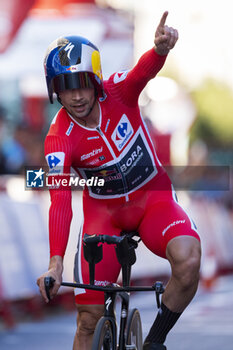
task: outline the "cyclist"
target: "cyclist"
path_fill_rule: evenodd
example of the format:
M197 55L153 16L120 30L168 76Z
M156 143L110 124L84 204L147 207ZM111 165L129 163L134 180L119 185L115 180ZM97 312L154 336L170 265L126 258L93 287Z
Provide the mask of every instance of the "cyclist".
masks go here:
M81 243L83 233L92 234L96 233L118 235L121 230L137 230L146 246L154 253L170 261L172 274L162 299L162 305L147 337L144 344L144 349L166 349L164 343L167 335L195 294L198 285L200 258L200 239L193 223L177 201L170 181L158 159L138 107L138 97L149 80L154 78L163 65L170 50L174 47L178 37L177 30L165 25L168 12L164 12L155 33L154 47L143 55L133 69L115 73L105 82L102 78L99 50L91 42L84 38L75 36L62 37L54 41L48 49L45 59L45 68L49 98L52 104L54 91L62 106L52 122L45 143L45 153L51 173L56 173L61 179L66 176L71 167L85 180L97 176L105 180L104 186L86 186L83 195L83 204L84 220L82 225L76 257L74 275L77 283L89 283L88 265L83 256ZM48 302L44 287L44 277L51 276L56 280L51 292L52 297L56 294L62 281L63 259L68 239L72 215L71 200L71 189L61 187L50 189L51 203L49 214L50 262L48 271L38 278L37 283L44 300ZM97 321L103 313L103 293L86 290L76 290L75 297L78 312L77 321L77 331L75 335L73 349L85 350L91 347L92 337ZM103 260L96 265L96 285L103 285L116 281L120 270L119 264L111 246L103 247Z

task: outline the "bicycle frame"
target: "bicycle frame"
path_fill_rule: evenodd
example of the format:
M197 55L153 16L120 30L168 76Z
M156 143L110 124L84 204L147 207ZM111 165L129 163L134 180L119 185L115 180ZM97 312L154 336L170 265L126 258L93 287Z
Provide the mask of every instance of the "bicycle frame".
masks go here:
M116 236L98 235L94 235L90 236L85 234L83 239L84 255L89 264L89 268L90 284L84 284L64 282L60 285L69 287L89 289L104 292L105 302L104 317L108 319L112 325L114 337L113 341L115 350L117 346L116 341L116 333L117 335L116 325L115 304L117 294L121 299L121 309L119 335L119 349L126 349L126 345L125 332L127 319L129 308L129 292L136 291L154 291L156 295L157 306L160 307L160 294L164 293L164 288L162 282L156 282L153 286L149 287L148 286L134 287L129 286L131 267L136 260L135 250L138 246L138 242L132 238L136 233L132 232L120 237ZM102 246L97 245L100 243L115 244L116 255L122 267L122 272L123 288L116 284L104 286L98 286L94 285L95 275L95 264L99 262L102 258ZM45 286L47 295L50 301L49 290L55 281L50 277L45 277Z
M129 292L137 292L154 291L156 295L157 307L160 308L160 294L164 293L164 288L162 282L157 282L152 286L146 286L134 287L129 286L121 287L115 284L110 286L108 285L104 287L103 286L99 286L87 284L82 284L67 282L62 282L62 286L77 288L81 288L93 290L100 291L104 292L105 300L105 307L103 316L109 319L115 332L113 333L116 334L116 325L115 304L117 294L121 299L121 309L120 318L119 335L118 339L119 349L126 349L125 331L129 307L129 299L130 297ZM116 339L113 340L116 342Z

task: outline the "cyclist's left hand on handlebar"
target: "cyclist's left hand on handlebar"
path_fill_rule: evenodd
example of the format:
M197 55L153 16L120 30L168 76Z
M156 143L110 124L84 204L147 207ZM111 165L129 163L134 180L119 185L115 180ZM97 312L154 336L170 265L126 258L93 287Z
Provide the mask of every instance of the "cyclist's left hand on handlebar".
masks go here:
M166 19L168 15L168 11L165 11L162 16L159 24L156 30L155 35L154 43L155 45L155 51L160 55L167 55L170 50L174 47L178 39L178 31L175 29L166 25L165 26Z
M62 280L62 274L63 268L62 259L53 259L56 257L53 257L50 262L50 266L48 271L40 276L37 280L37 285L39 286L40 292L46 303L50 302L49 301L45 288L45 280L44 282L45 277L50 277L54 279L54 283L51 289L49 290L50 294L50 299L52 299L57 293L60 287Z
M37 280L37 285L39 286L40 292L46 303L50 302L46 293L45 286L45 277L50 277L55 281L52 288L50 290L50 299L52 299L57 293L61 284L61 276L54 271L50 270L49 271L40 276Z

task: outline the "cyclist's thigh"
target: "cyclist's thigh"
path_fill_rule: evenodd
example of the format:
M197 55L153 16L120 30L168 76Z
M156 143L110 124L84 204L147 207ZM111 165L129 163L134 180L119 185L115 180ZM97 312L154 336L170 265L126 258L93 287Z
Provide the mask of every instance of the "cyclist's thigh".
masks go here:
M110 218L106 211L102 211L100 216L97 209L93 218L93 212L90 212L90 215L87 214L84 219L84 223L81 229L77 252L75 258L74 278L77 283L82 283L89 284L89 266L84 257L82 243L82 238L85 232L90 235L95 234L120 235L120 230L112 225ZM95 265L95 285L104 286L110 283L113 283L117 280L121 267L117 259L114 246L112 245L103 244L103 257L101 261ZM93 291L92 290L76 289L75 292L75 298L76 304L104 304L104 297L103 292Z
M164 194L160 200L158 199L153 202L146 211L146 212L142 221L139 228L139 232L143 242L153 253L162 257L166 258L166 248L169 241L174 238L180 236L193 236L199 240L199 238L196 227L194 223L185 211L172 196L171 193L167 192L167 196Z

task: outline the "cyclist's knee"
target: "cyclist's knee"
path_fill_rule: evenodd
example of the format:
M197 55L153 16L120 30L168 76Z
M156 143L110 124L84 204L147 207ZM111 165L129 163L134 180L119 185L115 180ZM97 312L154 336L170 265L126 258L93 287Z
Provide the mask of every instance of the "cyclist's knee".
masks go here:
M172 275L176 278L182 288L188 288L192 286L198 282L199 278L200 262L201 256L200 242L196 239L192 237L179 237L179 239L175 241L169 245L167 249L167 255L169 260L171 264L172 271Z
M103 306L101 305L77 305L78 312L77 319L77 333L80 335L85 335L87 336L93 334L97 323L99 319L103 314Z

